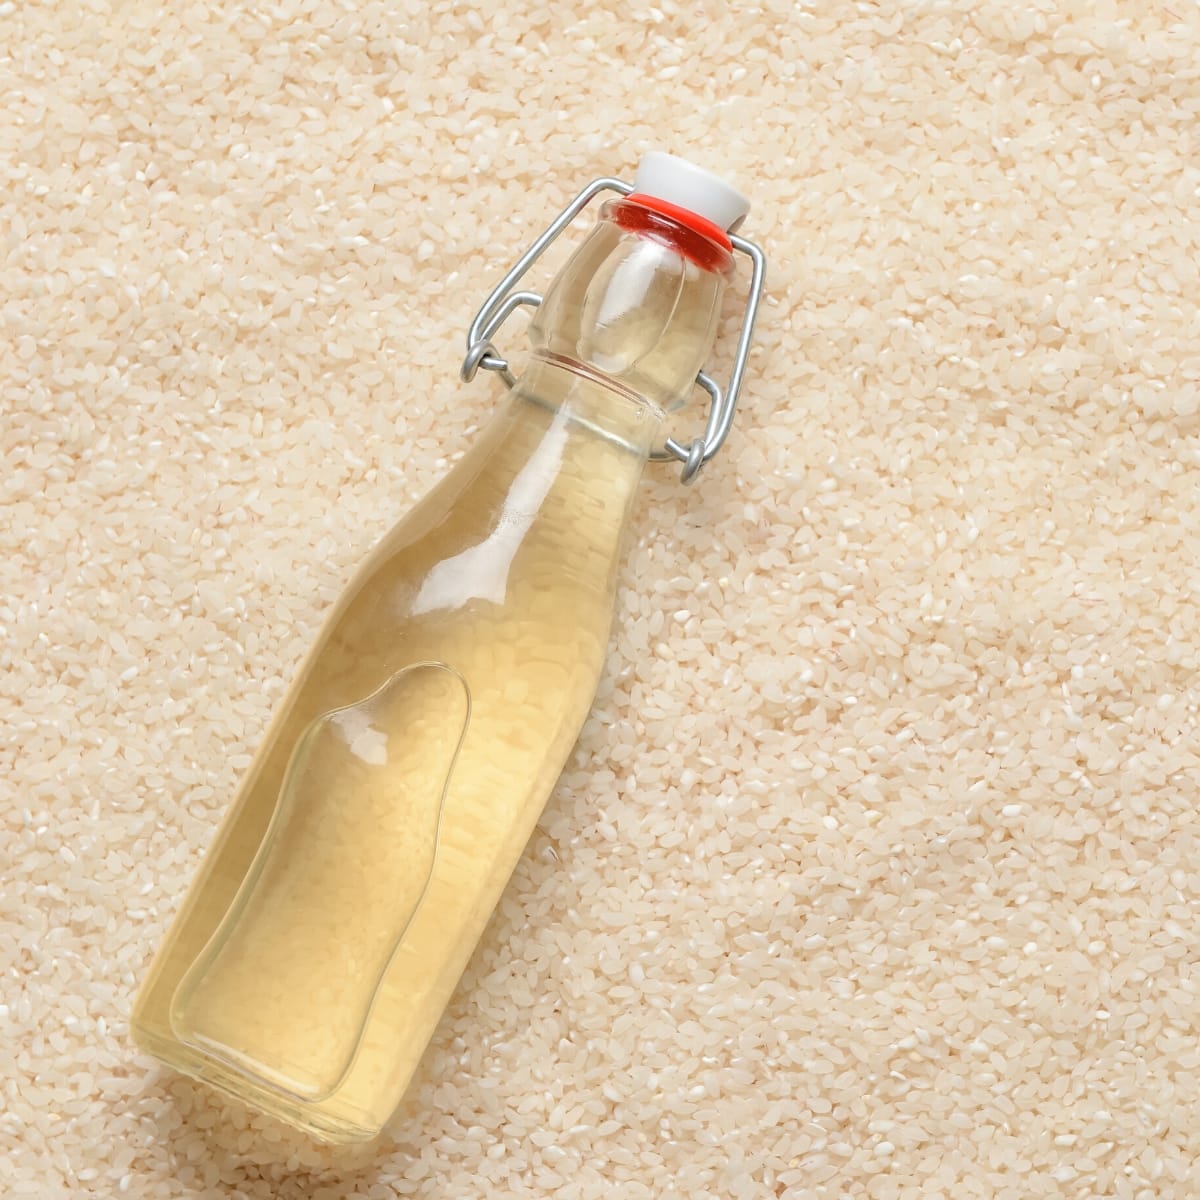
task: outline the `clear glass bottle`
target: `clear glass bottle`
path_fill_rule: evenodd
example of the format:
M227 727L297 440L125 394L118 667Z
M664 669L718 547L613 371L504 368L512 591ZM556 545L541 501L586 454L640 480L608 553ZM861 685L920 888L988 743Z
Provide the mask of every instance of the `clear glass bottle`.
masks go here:
M135 1006L132 1029L141 1045L168 1064L330 1141L374 1137L395 1108L558 777L592 702L610 627L619 550L640 475L659 438L664 414L687 397L709 351L733 262L726 228L746 212L738 193L685 163L655 154L639 169L639 194L606 203L594 228L549 289L530 328L535 352L498 413L450 473L376 548L342 595L296 678L150 970ZM478 342L468 363L498 366L489 343Z

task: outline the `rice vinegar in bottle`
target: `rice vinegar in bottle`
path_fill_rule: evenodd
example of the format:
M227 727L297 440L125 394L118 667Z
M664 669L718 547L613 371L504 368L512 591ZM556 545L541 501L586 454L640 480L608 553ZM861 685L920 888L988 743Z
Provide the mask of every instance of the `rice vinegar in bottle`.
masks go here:
M577 738L599 680L612 616L620 548L643 467L653 457L674 457L688 481L724 443L745 365L764 264L758 247L732 234L748 207L731 187L681 159L653 153L642 161L634 188L613 179L595 180L545 231L488 299L472 327L463 375L499 370L511 387L504 405L441 483L381 541L344 591L290 688L224 822L153 963L134 1008L133 1031L140 1044L167 1064L328 1141L366 1140L378 1133L400 1099ZM750 256L753 272L732 380L725 393L703 373L737 249ZM597 193L618 192L542 299L514 286L543 249ZM705 436L658 450L663 420L700 382L712 401ZM519 304L535 305L530 365L515 379L490 339Z

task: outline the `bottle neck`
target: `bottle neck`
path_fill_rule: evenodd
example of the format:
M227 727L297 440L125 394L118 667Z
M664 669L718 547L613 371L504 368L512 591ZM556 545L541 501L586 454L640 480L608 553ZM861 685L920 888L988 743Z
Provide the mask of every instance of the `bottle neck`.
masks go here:
M558 422L573 428L582 437L593 437L613 448L626 452L643 465L657 443L665 413L653 401L632 391L584 362L543 349L535 352L513 389L514 402L527 403L556 414Z
M732 267L730 253L664 215L627 200L606 204L595 227L551 284L530 325L532 347L545 360L563 362L670 412L689 398L710 351L717 326L723 293Z

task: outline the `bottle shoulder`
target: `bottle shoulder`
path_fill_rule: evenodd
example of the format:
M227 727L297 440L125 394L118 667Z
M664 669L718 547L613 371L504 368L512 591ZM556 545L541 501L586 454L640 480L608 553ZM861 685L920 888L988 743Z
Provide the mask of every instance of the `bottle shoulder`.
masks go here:
M596 594L611 597L619 551L644 457L580 426L569 414L544 408L517 394L461 459L409 513L382 538L348 587L343 606L373 609L381 621L424 619L468 609L494 613L516 602L529 607L539 591L579 598Z

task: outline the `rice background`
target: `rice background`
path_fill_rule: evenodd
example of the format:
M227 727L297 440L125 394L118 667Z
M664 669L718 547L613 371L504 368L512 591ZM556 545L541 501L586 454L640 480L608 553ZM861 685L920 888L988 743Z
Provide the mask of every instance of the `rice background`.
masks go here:
M688 5L492 3L18 3L0 2L0 1029L0 1194L6 1197L221 1197L292 1200L395 1197L850 1198L1196 1197L1200 1185L1200 896L1197 722L1200 458L1200 18L1195 5L1128 2ZM648 147L683 152L743 185L755 202L747 229L770 253L769 288L743 410L728 448L690 491L666 467L649 472L625 570L609 672L579 747L397 1118L375 1147L334 1152L227 1104L137 1055L126 1037L130 999L283 689L338 589L375 540L437 478L498 399L498 382L456 383L465 327L485 292L546 219L592 176L629 173Z

